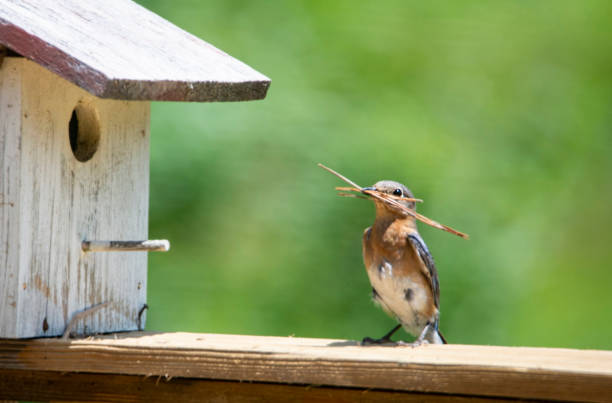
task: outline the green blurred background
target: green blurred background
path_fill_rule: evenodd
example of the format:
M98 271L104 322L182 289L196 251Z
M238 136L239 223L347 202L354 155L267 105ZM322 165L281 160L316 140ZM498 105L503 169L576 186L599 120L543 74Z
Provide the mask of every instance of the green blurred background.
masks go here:
M153 103L152 111L151 212L150 237L171 239L173 249L167 254L150 254L148 330L208 332L357 339L384 334L395 323L370 302L370 289L361 258L361 233L373 220L373 206L367 201L336 197L333 187L343 183L315 166L322 161L364 186L384 178L402 181L424 200L419 212L472 235L468 241L423 225L419 228L437 262L441 285L441 328L449 342L612 349L612 213L612 1L394 1L372 2L338 1L182 1L140 0L140 4L252 66L273 80L265 101L213 104Z

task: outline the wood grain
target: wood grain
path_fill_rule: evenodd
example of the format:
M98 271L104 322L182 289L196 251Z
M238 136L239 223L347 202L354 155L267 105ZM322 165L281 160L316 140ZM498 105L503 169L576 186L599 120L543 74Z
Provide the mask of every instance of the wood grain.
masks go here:
M604 351L456 345L428 345L417 348L403 347L362 347L351 341L338 340L181 333L129 333L72 341L49 339L0 341L0 368L14 370L102 373L120 375L136 375L292 384L313 385L488 397L606 402L612 400L612 352Z
M0 43L43 66L94 95L103 98L130 100L202 101L236 101L264 98L270 83L268 78L213 46L184 31L162 18L129 0L105 0L103 4L95 0L65 0L58 2L43 0L0 0Z
M332 402L342 403L359 402L420 402L427 401L463 403L492 401L487 398L463 397L435 394L431 395L416 393L311 386L227 381L217 381L193 378L171 378L105 374L61 373L49 371L0 370L0 396L5 398L38 401L56 401L60 400L132 402L141 401L146 402L169 401L192 402Z
M19 245L20 193L19 189L20 179L18 174L21 165L19 155L20 151L21 111L21 74L15 66L10 67L10 58L5 58L0 69L0 337L17 334L17 305L19 297L19 250L11 245Z
M146 301L146 274L147 256L143 253L83 253L80 244L85 239L147 239L148 225L149 159L149 103L99 99L27 59L6 57L0 73L0 190L2 197L0 209L0 337L30 337L60 335L73 314L103 302L110 302L110 306L78 322L74 330L79 333L137 330L139 310ZM73 110L78 105L88 108L99 118L100 139L97 151L88 162L79 162L72 153L68 129Z

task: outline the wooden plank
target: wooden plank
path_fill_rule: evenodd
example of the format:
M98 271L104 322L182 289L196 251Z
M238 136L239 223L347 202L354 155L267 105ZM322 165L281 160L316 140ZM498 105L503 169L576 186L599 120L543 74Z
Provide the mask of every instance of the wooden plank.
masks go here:
M18 225L20 215L19 210L19 189L20 179L18 175L20 168L20 138L17 134L21 132L21 74L17 67L9 62L9 58L5 58L0 69L0 337L16 333L17 313L17 306L19 298L19 250L13 245L18 245L20 233Z
M7 57L0 72L0 82L17 83L1 89L0 117L7 116L0 121L0 164L3 168L0 181L6 197L0 207L0 304L0 337L36 337L62 334L66 325L75 313L104 302L110 302L108 307L87 317L75 325L74 331L81 334L138 329L138 311L146 303L147 257L145 253L114 252L110 253L82 253L81 242L85 239L148 239L149 151L149 102L131 102L99 99L27 59ZM76 105L90 111L98 119L100 136L98 149L90 160L82 163L73 156L69 135L69 122Z
M268 78L211 45L182 30L162 18L129 0L105 0L103 4L96 0L65 0L58 2L43 0L0 0L0 43L43 66L98 97L128 100L207 101L233 101L259 99L265 97L270 82Z
M158 376L330 386L472 396L604 402L612 400L612 352L584 350L452 345L428 345L417 348L376 346L362 347L351 341L338 340L181 333L130 333L70 341L50 339L0 341L0 369L103 373L112 374Z
M64 373L45 371L0 370L0 397L19 400L46 401L51 400L132 402L137 401L226 402L351 402L417 402L430 401L454 403L463 403L492 401L488 398L464 397L437 394L431 395L416 393L294 385L210 380L193 378L173 378L102 374L74 373Z

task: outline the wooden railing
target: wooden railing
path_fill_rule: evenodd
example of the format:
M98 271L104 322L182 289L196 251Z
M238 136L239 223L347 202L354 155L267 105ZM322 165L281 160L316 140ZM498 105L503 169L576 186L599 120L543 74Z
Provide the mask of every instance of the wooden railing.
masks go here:
M111 400L240 401L414 401L418 400L457 401L487 399L527 399L593 401L597 402L612 401L612 351L456 345L427 345L419 347L363 347L352 341L341 340L184 333L151 333L135 332L72 340L54 339L0 340L0 399L37 400L82 400L105 401Z

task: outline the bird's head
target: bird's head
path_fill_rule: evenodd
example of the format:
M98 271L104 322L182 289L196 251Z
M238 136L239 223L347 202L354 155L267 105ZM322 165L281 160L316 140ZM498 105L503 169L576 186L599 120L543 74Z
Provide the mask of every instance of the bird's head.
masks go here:
M404 185L398 182L387 180L382 180L369 187L363 188L363 190L371 190L387 194L393 196L400 203L411 209L415 209L416 202L399 199L403 197L408 198L414 198L414 196L410 190ZM385 203L375 199L377 214L386 213L398 214L397 212L389 208Z

